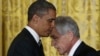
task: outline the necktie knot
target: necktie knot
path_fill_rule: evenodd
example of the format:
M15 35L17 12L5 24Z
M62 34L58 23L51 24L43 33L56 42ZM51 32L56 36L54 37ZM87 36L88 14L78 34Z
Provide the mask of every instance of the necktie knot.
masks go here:
M38 44L40 47L42 43L41 40L39 40Z

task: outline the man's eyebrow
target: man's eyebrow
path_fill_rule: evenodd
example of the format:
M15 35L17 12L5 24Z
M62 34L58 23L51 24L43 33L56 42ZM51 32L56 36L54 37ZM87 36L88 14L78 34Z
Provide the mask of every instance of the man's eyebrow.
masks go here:
M53 35L49 36L53 39L55 39L57 38Z
M50 22L55 21L55 19L53 18L51 19L46 20Z
M47 19L50 20L55 20L55 18L49 18L51 19Z

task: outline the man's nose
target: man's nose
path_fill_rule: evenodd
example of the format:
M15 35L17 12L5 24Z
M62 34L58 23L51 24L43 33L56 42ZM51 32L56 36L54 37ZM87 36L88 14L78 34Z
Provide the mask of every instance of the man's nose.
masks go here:
M54 21L52 21L51 25L52 29L55 25Z

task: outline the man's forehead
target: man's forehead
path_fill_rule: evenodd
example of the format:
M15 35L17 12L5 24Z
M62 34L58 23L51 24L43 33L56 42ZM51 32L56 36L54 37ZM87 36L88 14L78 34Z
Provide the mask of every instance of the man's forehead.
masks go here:
M55 27L54 27L51 33L51 37L54 38L56 38L60 36L60 35L57 31Z
M52 30L51 34L53 35L58 33L56 29L56 28L55 26Z

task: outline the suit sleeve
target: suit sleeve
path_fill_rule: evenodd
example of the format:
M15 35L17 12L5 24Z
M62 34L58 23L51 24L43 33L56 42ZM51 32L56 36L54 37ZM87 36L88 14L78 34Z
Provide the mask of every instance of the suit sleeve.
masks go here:
M14 56L37 56L35 52L34 50L33 52L34 47L32 47L29 43L23 42L20 43L15 46L14 52Z

